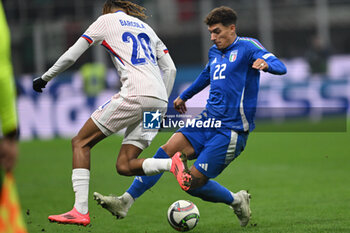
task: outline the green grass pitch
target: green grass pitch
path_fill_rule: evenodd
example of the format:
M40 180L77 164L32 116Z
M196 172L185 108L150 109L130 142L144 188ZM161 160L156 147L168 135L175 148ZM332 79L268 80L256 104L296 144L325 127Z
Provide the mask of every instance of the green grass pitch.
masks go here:
M133 233L152 233L177 232L169 226L166 217L166 212L171 203L180 199L191 200L199 207L201 217L193 233L256 232L274 233L279 232L310 232L314 233L331 232L350 232L350 134L348 126L348 133L271 133L253 132L249 137L246 150L215 180L233 191L248 189L252 196L251 204L252 220L246 228L241 228L236 217L226 205L205 202L182 191L171 173L164 174L158 184L136 201L125 219L117 220L106 211L96 204L92 197L93 190L106 194L122 194L129 186L134 178L119 176L115 170L115 162L122 138L117 136L110 137L96 146L92 151L89 205L91 223L88 227L51 223L47 219L48 215L64 213L72 208L74 197L71 185L71 148L69 140L59 139L44 141L37 140L20 143L20 158L15 173L24 219L30 233L46 232L53 233L85 232L100 233L128 232ZM170 137L171 133L159 133L153 143L141 156L149 157Z

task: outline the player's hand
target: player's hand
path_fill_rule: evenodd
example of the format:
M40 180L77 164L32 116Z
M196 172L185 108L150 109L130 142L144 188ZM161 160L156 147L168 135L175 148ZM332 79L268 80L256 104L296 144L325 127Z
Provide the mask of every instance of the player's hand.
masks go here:
M266 61L262 59L259 58L253 63L252 68L260 70L267 71L268 67L269 67Z
M33 88L36 92L40 92L41 93L43 88L45 88L47 83L48 82L44 80L40 77L36 78L33 81Z
M182 114L186 112L187 110L186 106L185 101L184 101L179 97L177 97L174 101L173 103L174 105L175 110Z

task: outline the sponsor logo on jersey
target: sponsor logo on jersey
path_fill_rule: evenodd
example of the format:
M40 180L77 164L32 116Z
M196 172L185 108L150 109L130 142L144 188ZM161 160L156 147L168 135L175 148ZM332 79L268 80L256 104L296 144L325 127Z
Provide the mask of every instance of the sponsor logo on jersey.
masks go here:
M238 52L238 50L233 50L230 55L229 60L230 62L234 62L236 60Z
M143 117L143 128L146 129L160 129L161 123L161 114L159 110L158 110L155 112L145 111Z

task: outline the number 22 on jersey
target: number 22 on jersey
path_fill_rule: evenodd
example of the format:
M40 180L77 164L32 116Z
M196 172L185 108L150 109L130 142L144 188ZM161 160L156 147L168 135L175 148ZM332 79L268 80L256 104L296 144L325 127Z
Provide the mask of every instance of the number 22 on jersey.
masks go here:
M213 80L224 79L225 79L225 75L222 74L226 69L227 64L223 63L224 64L219 64L215 66L215 70L213 76Z
M133 45L133 49L132 53L131 62L134 65L140 65L147 64L147 60L156 65L156 62L154 54L152 53L151 42L151 41L149 37L146 33L141 33L136 36L138 37L135 37L132 33L128 32L125 32L122 36L123 42L128 43L132 43ZM145 57L140 56L140 46L144 52L145 56Z

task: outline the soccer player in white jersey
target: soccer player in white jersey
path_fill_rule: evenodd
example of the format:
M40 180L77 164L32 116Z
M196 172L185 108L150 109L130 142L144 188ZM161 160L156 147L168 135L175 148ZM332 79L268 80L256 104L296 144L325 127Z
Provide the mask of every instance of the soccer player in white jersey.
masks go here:
M128 1L114 0L107 0L103 7L103 15L98 18L66 53L64 53L50 69L40 77L33 80L33 89L38 92L42 92L42 90L50 80L68 68L92 45L101 45L109 52L122 82L122 90L94 112L78 133L72 140L73 158L72 182L75 195L75 203L72 210L63 214L49 216L49 220L53 222L88 225L90 221L88 209L88 201L90 170L90 150L94 145L108 136L126 127L124 138L118 157L116 167L119 174L126 175L148 175L142 168L143 159L137 159L140 153L148 146L157 132L142 130L142 110L155 111L159 110L164 115L167 105L168 98L172 89L176 73L176 69L166 47L149 25L136 17L145 18L145 8Z

